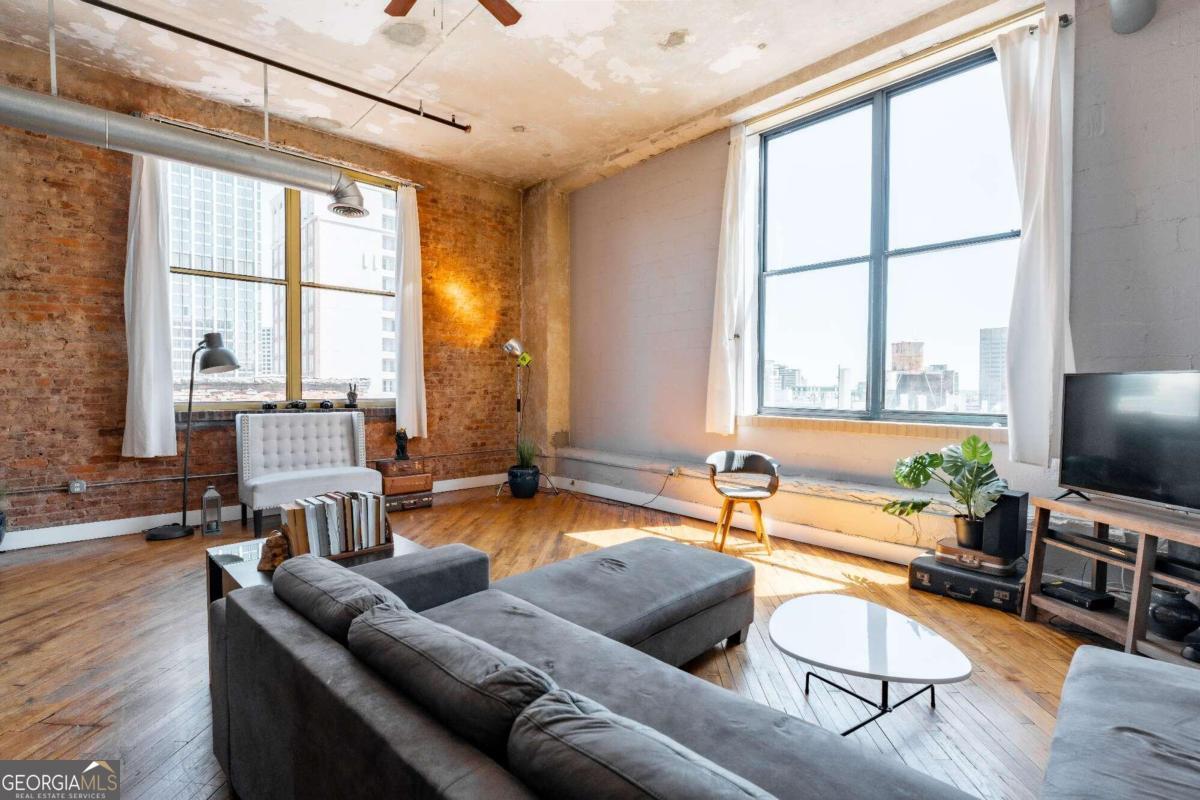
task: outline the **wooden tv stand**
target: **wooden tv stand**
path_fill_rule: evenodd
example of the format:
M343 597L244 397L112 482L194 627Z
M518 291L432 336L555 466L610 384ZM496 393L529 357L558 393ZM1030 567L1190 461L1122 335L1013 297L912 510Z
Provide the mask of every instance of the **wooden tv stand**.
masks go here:
M1052 499L1036 497L1031 499L1035 516L1021 617L1025 620L1035 621L1039 611L1061 618L1122 644L1125 651L1192 667L1200 665L1182 658L1179 652L1183 645L1148 632L1146 622L1152 584L1156 582L1168 583L1193 592L1200 592L1200 584L1156 570L1157 548L1160 538L1200 547L1200 519L1176 512L1105 499L1084 500L1077 498ZM1131 570L1133 577L1129 614L1117 609L1094 611L1069 604L1041 593L1046 546L1053 546L1094 561L1092 589L1106 590L1108 566ZM1110 526L1139 534L1135 561L1096 552L1047 537L1051 512L1091 523L1097 539L1107 539Z

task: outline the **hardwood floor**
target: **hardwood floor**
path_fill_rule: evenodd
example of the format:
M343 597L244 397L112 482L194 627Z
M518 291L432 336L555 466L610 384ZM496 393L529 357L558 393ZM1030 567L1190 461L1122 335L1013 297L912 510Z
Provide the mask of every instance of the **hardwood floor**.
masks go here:
M203 548L250 537L234 522L222 538L150 543L134 536L0 553L0 758L120 757L124 798L228 798L224 777L211 754ZM840 592L874 600L919 620L957 644L976 665L969 681L939 688L936 712L923 696L851 736L867 750L893 758L985 798L1036 798L1062 682L1073 650L1084 640L1044 625L1024 623L1014 616L909 590L901 567L778 539L769 558L746 531L732 532L756 569L756 618L746 645L727 649L720 645L687 667L693 673L773 707L837 731L867 716L864 705L815 681L808 699L803 694L803 667L777 651L767 640L767 622L773 609L791 597L814 592ZM429 546L461 541L489 552L495 579L600 547L644 536L661 536L703 545L712 539L712 525L674 515L566 494L521 501L480 490L440 495L434 508L391 515L397 533ZM852 689L876 697L878 683L851 679ZM913 687L896 686L895 697Z

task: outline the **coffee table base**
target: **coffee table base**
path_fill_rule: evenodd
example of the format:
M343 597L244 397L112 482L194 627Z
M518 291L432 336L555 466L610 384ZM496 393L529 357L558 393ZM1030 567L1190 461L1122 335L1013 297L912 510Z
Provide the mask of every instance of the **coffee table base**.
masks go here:
M931 708L936 708L935 687L932 683L905 697L893 705L889 705L889 681L883 680L881 690L881 701L877 703L851 690L808 670L805 675L805 696L809 694L810 678L814 677L830 686L852 696L873 708L878 709L878 713L842 732L841 736L847 736L868 724L877 720L912 699L927 691L930 693Z

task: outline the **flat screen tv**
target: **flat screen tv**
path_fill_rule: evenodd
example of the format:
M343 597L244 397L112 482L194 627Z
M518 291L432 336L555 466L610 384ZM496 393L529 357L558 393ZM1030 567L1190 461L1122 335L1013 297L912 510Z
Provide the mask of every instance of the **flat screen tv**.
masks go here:
M1200 509L1200 371L1174 372L1086 373L1065 375L1060 482L1064 488L1094 492L1185 509Z

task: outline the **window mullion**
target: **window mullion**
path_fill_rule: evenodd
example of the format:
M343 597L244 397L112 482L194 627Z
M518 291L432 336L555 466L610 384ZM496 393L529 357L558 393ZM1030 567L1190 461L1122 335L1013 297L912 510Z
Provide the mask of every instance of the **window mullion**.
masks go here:
M872 157L872 192L870 278L869 284L867 410L869 418L878 418L882 413L885 390L887 265L886 260L887 241L888 165L888 138L887 97L881 90L873 98Z
M301 371L302 353L301 254L300 191L288 187L285 191L284 216L285 287L286 363L286 396L288 401L301 399L302 391Z

